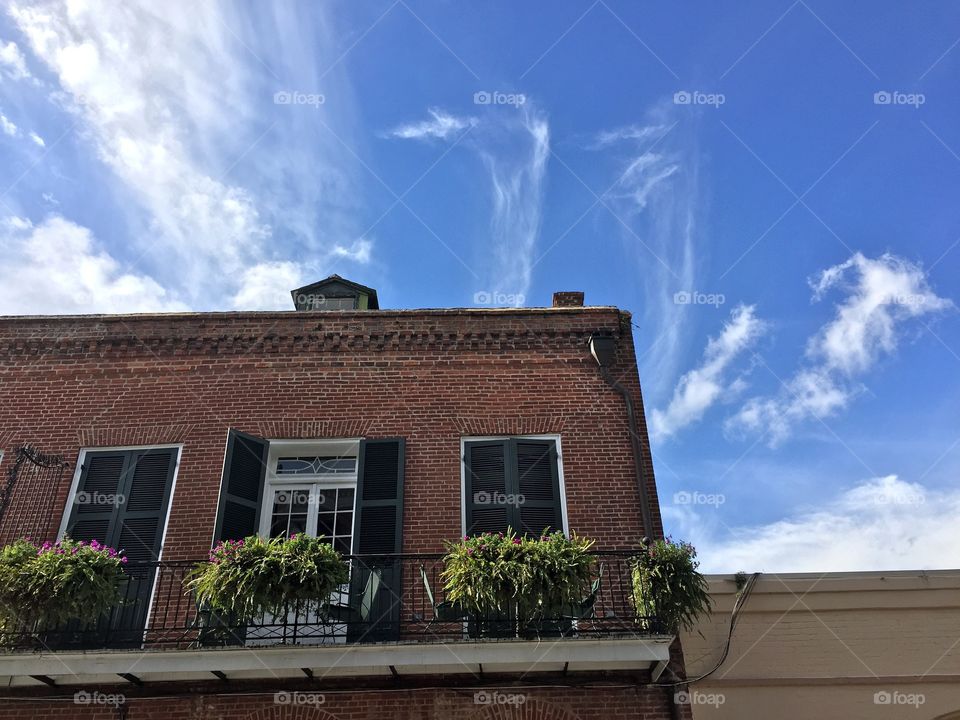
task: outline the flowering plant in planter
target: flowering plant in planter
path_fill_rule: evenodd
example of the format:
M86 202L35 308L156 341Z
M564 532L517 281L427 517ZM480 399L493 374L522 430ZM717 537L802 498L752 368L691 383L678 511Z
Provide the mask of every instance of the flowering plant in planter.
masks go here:
M635 607L640 618L657 618L669 632L676 633L681 628L692 631L697 617L710 609L711 605L706 579L697 569L699 565L693 545L685 542L675 542L670 537L645 544L643 551L634 558L632 573Z
M508 615L515 613L522 619L535 619L561 613L563 608L580 603L589 589L595 558L589 551L594 541L574 536L568 539L561 531L534 537L521 537L510 530L506 533L487 533L448 544L441 578L445 585L447 599L460 605L466 612L479 616L495 614Z
M208 561L197 566L188 577L187 587L193 590L200 605L230 616L249 618L264 612L279 613L289 602L316 601L325 605L334 591L349 579L348 565L331 545L316 537L301 534L286 538L264 539L256 535L235 541L223 541L211 550Z
M123 566L127 561L122 552L100 544L96 539L88 543L65 538L55 543L45 542L39 546L26 539L19 540L0 549L0 628L5 632L18 632L53 629L72 621L91 623L122 600L121 580Z

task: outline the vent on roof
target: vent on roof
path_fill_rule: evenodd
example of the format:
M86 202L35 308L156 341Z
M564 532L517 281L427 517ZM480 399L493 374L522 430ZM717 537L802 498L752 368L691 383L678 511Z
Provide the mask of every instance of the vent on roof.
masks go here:
M376 290L345 279L337 275L332 275L315 283L290 291L297 311L367 310L379 308Z

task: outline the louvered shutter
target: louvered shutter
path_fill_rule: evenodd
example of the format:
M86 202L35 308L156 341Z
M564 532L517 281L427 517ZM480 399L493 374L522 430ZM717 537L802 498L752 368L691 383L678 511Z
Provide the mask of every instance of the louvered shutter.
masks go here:
M488 532L505 532L511 524L511 509L506 503L508 492L509 444L508 440L466 442L464 446L465 506L466 523L465 534L471 536Z
M237 540L257 533L263 494L269 444L267 440L231 429L228 436L218 512L214 535L214 543L223 540Z
M357 510L353 551L357 555L368 556L355 560L351 580L351 598L364 597L366 588L378 586L372 601L362 612L361 623L349 629L348 639L355 640L361 639L383 641L399 639L402 584L400 561L382 556L402 553L403 493L405 443L402 438L361 440L358 464ZM380 582L371 581L371 573L377 573Z
M86 452L81 469L81 474L73 504L70 508L66 534L75 539L87 542L94 540L111 545L116 526L116 519L119 512L119 506L114 500L121 492L121 485L129 454L124 451L109 452Z
M140 647L156 573L156 566L162 547L162 538L177 461L177 450L172 448L139 450L90 452L85 456L73 512L67 526L67 533L76 539L89 541L94 539L124 551L128 561L125 567L124 603L99 623L97 642L113 647Z
M162 538L176 466L177 451L173 449L152 449L130 452L122 486L124 498L118 518L115 546L123 550L128 559L126 570L128 584L125 593L126 602L115 611L111 620L110 643L113 647L139 647L142 641L142 633L148 619L147 615L156 576L156 565L162 549Z
M511 441L515 464L515 494L516 500L514 529L519 533L538 536L548 529L552 531L563 531L562 513L556 445L553 440L534 440L519 439Z

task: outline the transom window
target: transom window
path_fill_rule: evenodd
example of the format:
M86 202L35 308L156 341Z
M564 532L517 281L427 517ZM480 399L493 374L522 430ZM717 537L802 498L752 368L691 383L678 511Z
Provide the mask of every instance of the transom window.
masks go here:
M286 537L302 533L321 537L344 555L352 552L356 493L358 441L338 441L274 441L270 442L263 512L261 518L261 534L270 537Z

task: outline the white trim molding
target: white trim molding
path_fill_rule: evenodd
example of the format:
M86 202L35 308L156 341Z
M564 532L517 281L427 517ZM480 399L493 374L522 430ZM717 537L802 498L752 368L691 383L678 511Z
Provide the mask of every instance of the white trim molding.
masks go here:
M646 670L668 660L672 636L591 639L573 639L547 643L536 641L476 641L449 643L401 643L393 645L344 645L181 650L56 652L0 654L0 681L9 687L41 685L34 677L46 676L60 685L116 683L118 674L134 673L141 682L178 681L210 679L213 672L221 672L229 679L273 679L281 677L302 677L306 667L318 676L375 676L445 674L478 674L482 672L541 672L605 670Z

